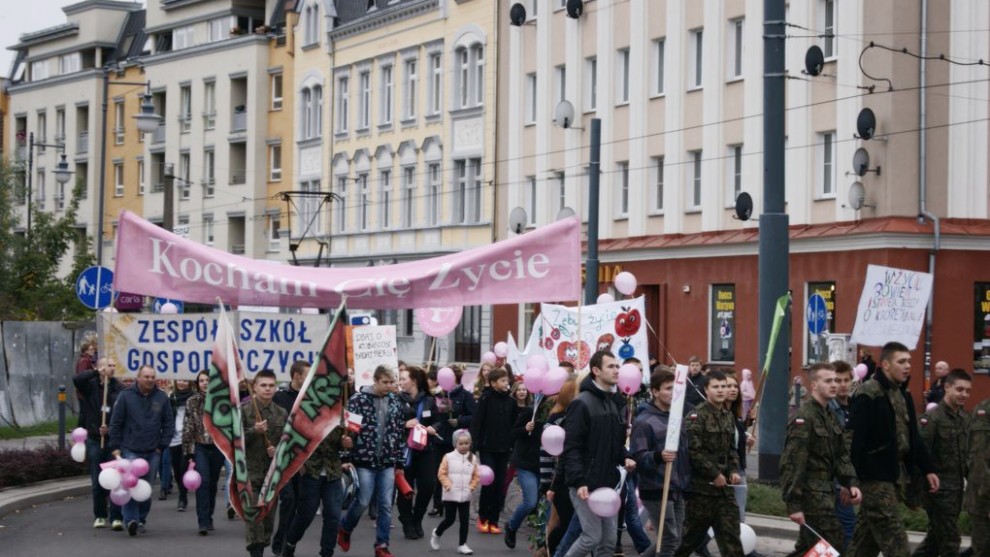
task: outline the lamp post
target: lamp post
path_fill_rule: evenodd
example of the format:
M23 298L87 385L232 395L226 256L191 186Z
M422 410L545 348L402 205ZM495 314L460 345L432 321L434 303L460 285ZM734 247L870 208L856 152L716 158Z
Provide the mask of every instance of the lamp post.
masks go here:
M109 88L111 83L109 79L110 69L104 67L103 76L101 138L100 173L98 199L98 208L96 254L97 265L102 266L103 262L103 253L105 198L108 110ZM145 93L141 95L142 101L139 114L134 116L139 132L150 133L156 130L162 118L154 112L154 107L152 103L151 86L151 81L138 82L114 81L113 85L125 85L146 87Z
M54 148L61 152L61 159L54 172L56 180L59 184L64 184L69 181L71 176L66 159L64 143L56 144L49 144L42 142L34 142L34 132L29 133L27 175L26 179L27 189L27 213L26 236L29 241L32 227L33 181L33 155L35 147L48 148Z

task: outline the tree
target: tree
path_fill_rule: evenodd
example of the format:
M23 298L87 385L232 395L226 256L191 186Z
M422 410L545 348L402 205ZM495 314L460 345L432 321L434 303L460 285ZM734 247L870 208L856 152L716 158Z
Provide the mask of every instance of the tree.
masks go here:
M82 270L94 264L95 259L91 251L88 238L78 233L77 215L81 198L86 186L84 179L78 179L69 201L61 213L42 211L32 204L32 223L30 231L24 230L18 214L23 202L34 203L24 196L24 170L4 161L0 166L0 320L42 320L53 321L91 318L93 312L81 304L75 294L75 279ZM72 270L65 276L59 276L60 265L70 257L72 261Z

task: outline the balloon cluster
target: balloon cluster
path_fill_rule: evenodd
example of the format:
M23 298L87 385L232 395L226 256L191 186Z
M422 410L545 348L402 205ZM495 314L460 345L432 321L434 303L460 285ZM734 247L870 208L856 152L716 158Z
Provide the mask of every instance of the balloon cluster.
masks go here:
M149 464L145 459L139 458L131 460L121 458L101 464L102 470L97 478L100 486L109 491L111 501L117 505L123 505L132 500L142 502L150 498L152 491L150 483L140 478L149 472Z
M85 440L86 442L88 435L86 428L78 427L71 432L71 439L73 444L70 451L71 456L73 460L80 463L84 462L86 454Z

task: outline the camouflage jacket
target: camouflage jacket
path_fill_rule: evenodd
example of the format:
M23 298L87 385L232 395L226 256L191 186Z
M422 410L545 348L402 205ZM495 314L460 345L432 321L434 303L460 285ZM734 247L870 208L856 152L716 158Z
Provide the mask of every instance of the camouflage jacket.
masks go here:
M267 452L267 446L277 444L282 432L286 420L287 414L283 408L271 401L266 407L259 403L257 407L260 414L260 421L256 417L254 404L249 400L241 404L243 430L245 435L245 445L248 475L252 483L258 483L264 480L270 466L271 460ZM255 422L267 420L267 436L254 430Z
M689 440L688 444L691 469L690 492L705 495L716 495L731 487L718 488L712 485L713 480L721 473L728 482L732 473L736 473L739 469L738 455L735 445L735 436L736 432L735 419L729 411L705 402L696 407L688 416L686 428Z
M990 397L977 405L973 412L970 424L968 445L969 453L968 465L969 473L964 502L964 509L971 514L976 513L987 515L990 511Z
M965 411L951 409L943 398L931 414L923 414L918 421L920 435L932 458L935 469L940 481L940 490L949 490L962 491L963 481L967 474L968 438L969 417Z
M346 429L341 425L332 430L329 434L317 447L304 465L304 472L316 480L325 473L328 480L334 480L342 476L341 453L342 449L341 441Z
M783 499L789 514L804 511L815 505L809 505L813 500L833 501L835 479L844 487L852 487L858 483L847 448L844 436L844 429L833 412L812 398L802 405L789 423L780 463L780 479Z

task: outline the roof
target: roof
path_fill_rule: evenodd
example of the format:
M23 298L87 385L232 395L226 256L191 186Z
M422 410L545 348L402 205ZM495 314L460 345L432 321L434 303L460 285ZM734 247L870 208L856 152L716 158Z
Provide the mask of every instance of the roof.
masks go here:
M345 25L361 19L367 16L377 15L394 11L406 5L421 2L424 0L337 0L336 5L338 25ZM373 9L368 6L373 2L375 6Z
M138 10L130 13L124 23L120 35L115 44L114 50L107 58L106 63L110 64L125 61L140 56L144 47L146 40L146 35L144 31L146 19L146 10Z

